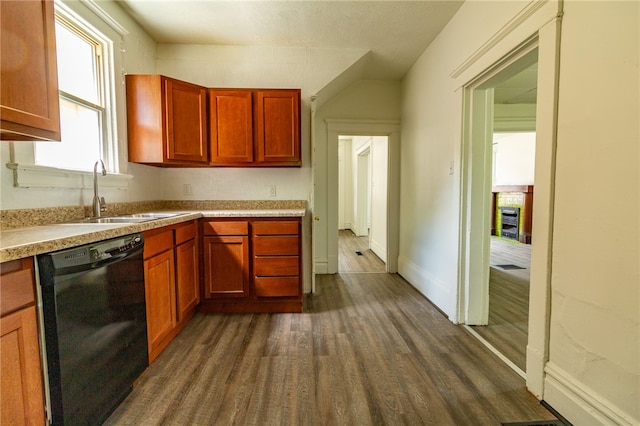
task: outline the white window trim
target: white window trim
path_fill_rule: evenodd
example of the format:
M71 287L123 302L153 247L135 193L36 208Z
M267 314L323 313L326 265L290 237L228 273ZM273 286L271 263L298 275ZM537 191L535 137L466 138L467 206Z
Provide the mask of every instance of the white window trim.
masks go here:
M10 142L10 160L5 166L13 171L13 186L20 188L48 188L89 189L93 188L93 172L86 170L76 170L36 165L35 160L33 143L18 143ZM100 177L100 184L102 188L127 190L133 175L118 173L120 166L117 137L118 133L115 118L117 114L115 93L105 93L105 104L107 108L107 119L109 123L105 128L105 133L111 135L113 143L107 149L103 149L104 160L110 164L110 168L116 171ZM122 27L114 28L113 19L105 20L106 13L90 0L83 0L82 3L86 6L90 6L90 10L96 14L97 19L102 20L120 36L127 33ZM87 20L60 1L55 1L56 13L75 21L83 22ZM113 55L109 55L105 60L106 70L104 78L112 82L112 90L116 90L115 67ZM121 40L115 40L103 34L101 38L112 44L121 43Z

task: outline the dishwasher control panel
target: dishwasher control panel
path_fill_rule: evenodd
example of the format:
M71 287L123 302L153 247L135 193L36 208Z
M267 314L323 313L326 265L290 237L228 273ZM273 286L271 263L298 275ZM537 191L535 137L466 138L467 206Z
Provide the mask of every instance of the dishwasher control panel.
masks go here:
M108 259L115 256L137 250L143 247L144 241L141 234L134 234L102 241L79 247L59 251L50 254L53 264L55 268L67 268L90 264L102 260Z

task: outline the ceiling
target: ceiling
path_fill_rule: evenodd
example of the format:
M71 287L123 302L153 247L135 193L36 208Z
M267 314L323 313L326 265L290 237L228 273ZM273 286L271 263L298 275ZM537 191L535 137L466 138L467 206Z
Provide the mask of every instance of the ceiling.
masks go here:
M295 1L224 1L210 0L190 1L168 0L118 0L120 4L149 34L158 43L320 48L367 49L371 54L362 78L400 80L456 12L463 2L458 0L386 1L321 1L317 0Z
M537 95L537 62L517 74L496 86L494 90L494 103L499 104L535 104Z

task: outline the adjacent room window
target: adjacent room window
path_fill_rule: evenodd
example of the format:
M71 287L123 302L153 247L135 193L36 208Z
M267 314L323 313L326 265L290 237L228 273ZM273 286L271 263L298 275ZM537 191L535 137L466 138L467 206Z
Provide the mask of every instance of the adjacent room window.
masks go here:
M113 117L109 109L109 95L113 92L111 74L107 68L109 63L108 56L111 52L111 43L86 23L76 22L71 18L56 15L56 36L62 143L47 142L35 143L35 164L65 169L86 170L93 170L94 163L102 158L110 172L117 172L115 147L112 128L114 129Z

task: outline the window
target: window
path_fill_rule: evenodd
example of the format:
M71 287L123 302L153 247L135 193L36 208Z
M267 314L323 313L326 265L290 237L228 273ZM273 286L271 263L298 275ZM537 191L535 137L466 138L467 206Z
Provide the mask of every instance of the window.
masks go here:
M99 159L103 159L109 172L117 172L116 152L113 137L115 125L109 106L110 95L113 91L111 73L107 68L111 51L111 43L87 24L69 16L62 16L58 13L56 17L56 38L62 143L45 142L35 143L34 161L36 165L65 169L86 170L93 170L94 163Z

